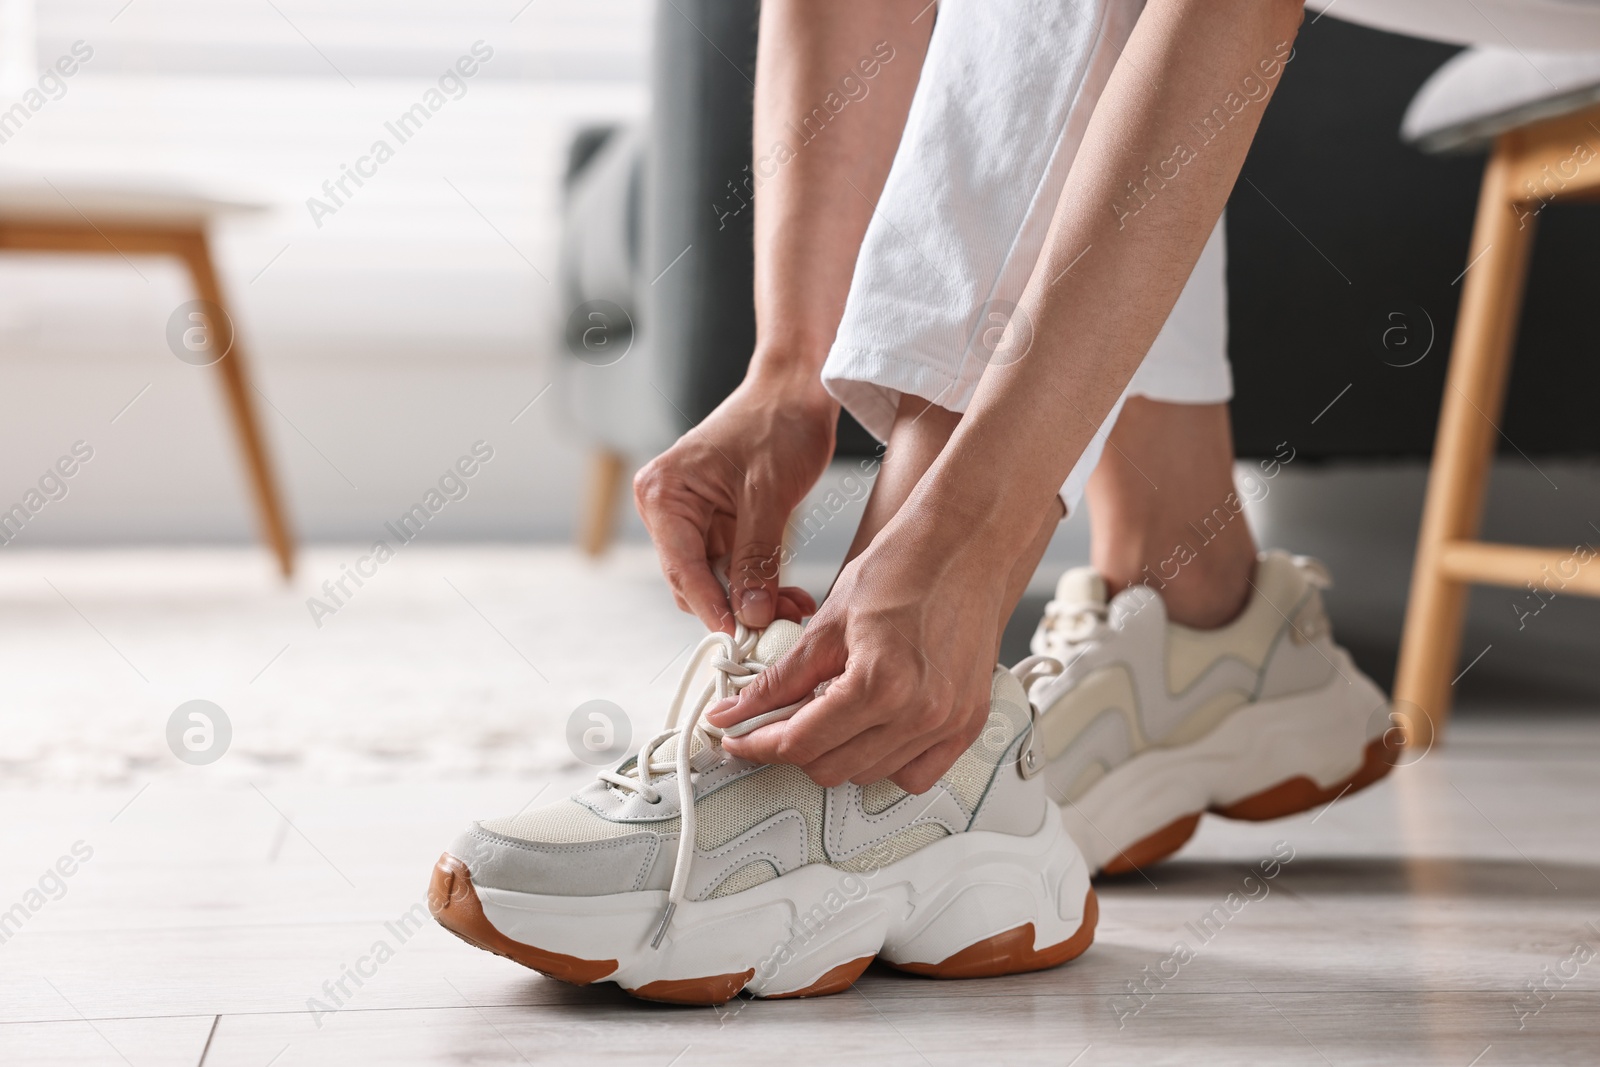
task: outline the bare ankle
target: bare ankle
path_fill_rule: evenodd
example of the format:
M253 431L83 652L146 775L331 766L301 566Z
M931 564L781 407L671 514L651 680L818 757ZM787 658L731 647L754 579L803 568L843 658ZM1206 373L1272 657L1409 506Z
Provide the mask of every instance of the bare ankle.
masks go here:
M1175 580L1155 587L1162 595L1170 622L1196 629L1215 629L1230 623L1241 614L1250 598L1255 556L1253 551L1241 557L1236 551L1200 567L1198 557L1196 564L1184 569Z
M1087 486L1094 563L1113 590L1144 583L1162 594L1171 621L1200 630L1221 627L1237 616L1248 601L1255 558L1254 544L1232 474L1233 449L1226 403L1188 404L1129 397L1109 436L1114 449L1097 466Z
M1249 601L1256 556L1253 543L1246 535L1196 545L1184 541L1165 551L1140 551L1126 540L1121 543L1122 550L1094 562L1112 594L1141 583L1161 594L1169 621L1194 629L1213 629L1226 625L1238 616Z

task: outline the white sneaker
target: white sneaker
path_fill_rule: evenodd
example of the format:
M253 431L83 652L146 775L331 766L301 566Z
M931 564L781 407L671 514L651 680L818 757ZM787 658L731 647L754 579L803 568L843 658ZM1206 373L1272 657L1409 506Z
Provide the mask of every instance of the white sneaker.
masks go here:
M1233 622L1214 630L1196 630L1168 622L1162 597L1148 586L1133 586L1107 602L1105 582L1089 567L1065 573L1033 639L1034 655L1013 668L1029 690L1040 719L1023 766L1046 781L1092 870L1118 873L1146 866L1176 852L1192 835L1204 811L1249 821L1277 818L1324 804L1382 778L1394 761L1386 696L1333 641L1320 591L1330 583L1326 570L1315 560L1270 551L1259 556L1247 606Z
M433 873L428 902L436 920L465 940L575 985L608 980L645 999L694 1004L722 1004L743 990L760 997L814 996L846 990L875 957L901 969L938 977L983 977L1051 967L1081 954L1091 941L1098 911L1085 862L1066 833L1041 781L1024 779L1019 767L1032 722L1022 684L1003 668L994 674L990 718L983 735L930 791L913 797L889 782L821 788L795 767L757 765L728 756L718 742L726 734L700 720L711 699L729 695L795 646L802 628L781 620L762 633L708 634L687 668L663 733L569 799L537 810L473 824L442 856ZM708 659L712 678L686 710L685 699Z

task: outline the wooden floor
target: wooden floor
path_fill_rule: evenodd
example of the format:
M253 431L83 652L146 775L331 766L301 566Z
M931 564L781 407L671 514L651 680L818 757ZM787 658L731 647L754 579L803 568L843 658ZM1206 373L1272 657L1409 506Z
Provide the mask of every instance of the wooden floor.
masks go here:
M724 1009L679 1009L635 1003L611 988L571 989L463 944L430 923L401 939L400 920L421 901L430 864L460 824L569 788L573 780L313 787L280 777L263 786L165 776L126 790L0 790L5 899L34 911L0 948L0 1063L279 1067L319 1064L505 1064L579 1062L649 1065L770 1062L910 1064L1402 1063L1447 1065L1594 1063L1600 1056L1600 959L1574 964L1575 944L1600 944L1600 719L1465 716L1451 743L1372 790L1294 820L1256 826L1209 819L1182 857L1149 873L1104 882L1099 937L1084 958L1051 972L1002 980L939 982L871 969L850 993L808 1002L736 1001ZM74 846L93 853L48 896L25 898L25 889ZM1245 876L1275 849L1294 856L1265 888ZM370 973L325 1015L347 965ZM382 941L393 958L363 963ZM1180 940L1193 958L1173 963Z

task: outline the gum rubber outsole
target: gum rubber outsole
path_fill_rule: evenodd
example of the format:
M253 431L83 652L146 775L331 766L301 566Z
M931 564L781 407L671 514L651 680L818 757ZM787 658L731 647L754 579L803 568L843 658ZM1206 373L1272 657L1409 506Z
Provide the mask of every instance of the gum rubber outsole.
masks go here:
M623 987L625 992L639 999L661 1003L698 1006L723 1004L734 998L755 975L755 968L742 972L692 979L653 981L637 988Z
M815 982L808 986L795 991L770 995L762 999L796 999L828 995L842 992L851 987L860 976L875 959L875 955L869 955L864 957L844 963L830 970Z
M1034 949L1035 927L1029 923L973 944L936 964L914 963L888 964L899 970L928 977L944 979L965 979L994 977L1043 970L1063 964L1081 955L1091 945L1098 918L1098 905L1096 893L1091 887L1086 894L1081 925L1071 937L1060 943L1040 949Z
M1360 766L1354 774L1324 789L1306 776L1296 776L1228 805L1208 809L1216 815L1245 821L1264 821L1298 814L1365 788L1383 778L1393 766L1399 751L1387 743L1387 734L1368 743ZM1202 812L1195 812L1179 818L1129 846L1102 867L1101 873L1115 875L1141 870L1176 853L1196 831Z
M1102 874L1115 875L1133 872L1157 863L1178 851L1196 831L1202 812L1196 812L1180 818L1123 849L1103 865Z
M428 890L428 908L440 925L468 943L504 957L560 981L580 986L603 980L618 970L617 960L590 960L540 949L510 939L495 928L484 913L465 862L446 852L435 865ZM1035 928L1031 922L970 945L939 963L889 964L896 969L932 978L955 979L994 977L1055 967L1081 955L1091 944L1098 918L1097 898L1092 888L1087 891L1080 928L1067 940L1041 949L1034 949ZM743 972L680 980L660 980L624 991L643 1000L684 1005L720 1005L734 998L754 976L754 968ZM761 999L793 999L834 994L849 989L876 957L868 955L836 966L806 988L772 995Z
M557 980L580 986L604 979L617 970L617 960L589 960L543 950L511 940L494 927L486 917L465 862L445 852L434 866L428 890L429 910L440 925L468 943L514 961Z

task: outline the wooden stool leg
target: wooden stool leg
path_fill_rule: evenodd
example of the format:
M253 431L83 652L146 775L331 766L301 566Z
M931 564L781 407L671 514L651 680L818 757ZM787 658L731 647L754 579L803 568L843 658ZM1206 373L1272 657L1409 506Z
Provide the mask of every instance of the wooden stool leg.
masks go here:
M1470 252L1480 258L1467 270L1431 464L1394 689L1394 700L1416 705L1423 714L1412 726L1410 744L1430 746L1449 718L1452 683L1460 652L1467 586L1440 573L1439 555L1449 542L1475 538L1481 517L1524 288L1533 234L1533 214L1517 212L1510 172L1517 146L1512 133L1496 146L1484 175Z
M229 412L243 452L263 534L276 556L282 575L287 579L293 574L294 546L285 511L262 436L250 390L246 360L234 327L236 322L222 294L214 268L207 237L200 234L185 242L183 255L199 297L216 305L229 319L230 349L217 364Z
M588 555L596 557L604 553L613 539L618 500L621 495L626 473L626 459L620 453L601 448L592 455L587 491L579 533L579 547Z

